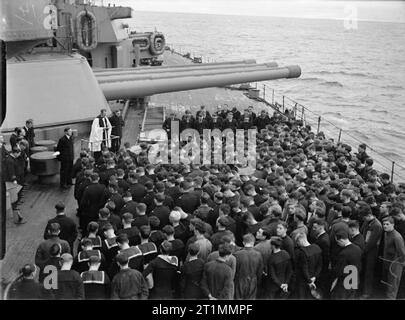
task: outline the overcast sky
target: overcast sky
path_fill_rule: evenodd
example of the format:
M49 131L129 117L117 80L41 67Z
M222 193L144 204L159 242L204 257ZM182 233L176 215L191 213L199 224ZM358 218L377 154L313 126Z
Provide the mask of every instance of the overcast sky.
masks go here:
M220 14L242 15L265 16L300 17L307 18L343 19L353 12L353 7L357 12L359 20L373 20L382 21L405 22L405 1L343 1L321 0L211 0L96 0L96 2L113 3L120 5L130 6L136 10L143 11L178 12L197 13Z

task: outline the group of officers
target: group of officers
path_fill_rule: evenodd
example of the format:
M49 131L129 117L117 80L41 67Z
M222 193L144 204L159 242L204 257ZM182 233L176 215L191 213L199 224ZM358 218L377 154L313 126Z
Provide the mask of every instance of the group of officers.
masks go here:
M169 139L172 126L172 122L178 122L179 131L181 132L187 129L196 129L201 135L204 129L210 129L212 130L217 129L221 130L230 129L234 131L238 129L248 130L255 126L259 131L264 128L271 122L268 113L263 109L258 117L253 110L253 105L246 108L242 113L235 107L231 109L226 105L218 107L217 111L212 114L202 105L196 113L195 118L192 114L190 110L187 110L180 120L173 111L164 122L162 127L167 132Z
M248 108L242 118L251 120L250 127L261 126L257 119L267 119L257 138L258 159L255 174L247 176L239 173L236 167L228 165L188 165L162 164L157 166L147 163L148 146L143 144L136 154L126 145L115 154L105 147L97 160L83 151L75 165L77 169L74 194L78 204L79 227L71 217L66 217L64 203L55 204L56 216L45 225L44 240L37 249L34 264L27 264L21 269L22 280L14 284L10 291L10 298L103 299L271 299L348 299L381 297L395 299L403 295L403 264L405 260L405 185L393 185L388 174L379 175L373 167L373 160L366 154L366 145L360 145L357 154L352 153L350 146L317 136L299 121L275 113L271 118L264 113L257 117ZM182 121L183 127L200 120L217 122L202 107L194 121L189 112ZM233 123L234 112L228 112L222 123ZM57 277L53 278L49 266L57 268ZM52 281L56 281L58 286L52 287Z

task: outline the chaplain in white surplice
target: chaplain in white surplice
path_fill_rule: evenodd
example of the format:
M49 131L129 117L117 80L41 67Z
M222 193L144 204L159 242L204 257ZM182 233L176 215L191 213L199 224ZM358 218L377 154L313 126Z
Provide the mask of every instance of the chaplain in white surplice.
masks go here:
M95 158L97 157L97 154L100 155L103 148L106 147L111 148L111 133L112 127L110 122L106 115L107 115L107 109L102 109L99 116L97 116L93 121L89 141L89 147L92 152L94 152Z

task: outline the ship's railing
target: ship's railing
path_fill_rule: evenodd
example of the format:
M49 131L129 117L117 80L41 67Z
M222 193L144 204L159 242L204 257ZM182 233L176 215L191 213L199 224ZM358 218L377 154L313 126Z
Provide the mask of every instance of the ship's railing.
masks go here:
M166 44L166 48L170 50L173 53L181 56L195 63L212 63L217 62L216 60L207 56L204 56L195 52L187 50L183 46L174 44Z
M326 138L331 139L335 142L341 142L351 146L353 151L357 150L357 146L364 143L367 147L366 153L373 159L374 165L373 165L378 171L390 174L391 180L393 182L399 180L405 181L405 167L395 161L384 155L373 147L356 137L348 131L343 129L329 120L324 116L312 110L300 103L275 90L275 89L265 84L258 85L256 82L256 88L260 90L260 98L274 109L274 108L283 113L288 109L292 113L294 118L303 121L304 125L309 125L316 134L324 133Z
M119 139L120 137L112 134L110 139L104 139L95 141L91 141L87 139L81 139L80 142L81 143L80 148L81 151L85 151L90 152L90 153L93 157L94 153L94 149L93 145L95 144L99 145L100 144L106 144L107 140L110 140L112 146L114 140Z

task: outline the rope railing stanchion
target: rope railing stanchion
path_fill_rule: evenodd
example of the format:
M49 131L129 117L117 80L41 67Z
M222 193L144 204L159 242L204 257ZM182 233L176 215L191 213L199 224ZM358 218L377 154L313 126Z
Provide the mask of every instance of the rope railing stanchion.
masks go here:
M285 98L283 94L282 98L283 112L285 111Z
M339 143L341 139L342 129L339 130L338 143Z
M395 161L392 161L392 165L391 176L391 183L393 183L393 179L395 170Z
M318 135L320 130L321 117L320 115L318 118L317 133Z
M266 85L263 85L263 99L266 100Z
M274 106L274 97L275 99L274 95L275 93L273 88L272 90L272 103Z

